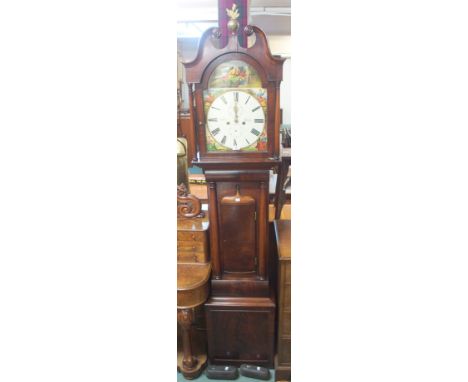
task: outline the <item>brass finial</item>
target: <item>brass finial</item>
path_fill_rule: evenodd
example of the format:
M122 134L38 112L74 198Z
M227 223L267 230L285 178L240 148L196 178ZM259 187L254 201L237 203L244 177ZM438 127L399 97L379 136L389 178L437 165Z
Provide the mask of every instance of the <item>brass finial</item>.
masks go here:
M235 3L234 2L231 9L226 8L226 12L228 16L230 19L227 24L227 26L229 30L232 34L236 33L239 26L238 19L240 15L237 8L237 4Z

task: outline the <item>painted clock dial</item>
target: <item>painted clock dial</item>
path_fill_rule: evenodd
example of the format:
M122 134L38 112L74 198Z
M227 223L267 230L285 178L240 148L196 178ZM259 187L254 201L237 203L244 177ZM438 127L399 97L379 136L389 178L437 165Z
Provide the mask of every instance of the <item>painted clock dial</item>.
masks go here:
M260 103L252 94L239 90L230 90L215 98L208 110L207 117L207 129L215 141L220 145L232 150L238 150L255 145L264 131L265 121L265 113Z
M205 130L207 152L225 153L234 151L251 152L263 152L267 150L267 89L263 88L259 75L252 66L240 60L231 60L221 64L214 69L208 81L208 87L203 93L205 120Z

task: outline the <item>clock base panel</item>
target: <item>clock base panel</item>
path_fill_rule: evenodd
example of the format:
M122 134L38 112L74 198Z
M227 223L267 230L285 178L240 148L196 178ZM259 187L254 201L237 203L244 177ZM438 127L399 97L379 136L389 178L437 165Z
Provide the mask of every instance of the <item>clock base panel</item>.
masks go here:
M208 357L211 364L218 365L232 365L239 366L244 363L252 364L269 368L274 368L275 320L275 302L273 298L256 297L248 298L225 297L221 298L212 297L205 304L208 346Z

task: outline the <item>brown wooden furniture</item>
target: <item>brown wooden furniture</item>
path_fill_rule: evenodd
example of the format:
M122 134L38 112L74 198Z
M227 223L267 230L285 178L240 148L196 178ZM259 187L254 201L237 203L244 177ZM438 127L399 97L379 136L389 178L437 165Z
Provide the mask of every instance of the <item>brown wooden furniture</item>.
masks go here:
M211 269L208 253L208 217L199 218L178 218L177 245L177 317L179 334L182 339L182 350L178 352L178 368L183 374L185 378L190 379L196 378L201 372L207 361L205 339L193 326L198 314L209 294L209 284Z
M275 362L275 377L276 381L291 379L291 220L274 220L274 227L276 240L278 259L278 325L277 356Z
M248 26L240 32L234 9L227 12L230 16L230 33L224 46L221 42L221 33L219 28L210 28L201 37L197 54L193 60L184 63L189 90L191 112L194 118L193 131L197 145L198 157L193 159L193 164L203 168L208 188L208 211L210 223L210 252L212 269L211 295L205 304L209 359L214 364L233 364L251 363L261 366L274 367L274 332L276 303L270 278L270 256L268 223L269 171L279 165L279 127L280 121L279 94L284 59L271 55L265 34L258 27ZM246 47L239 43L239 36L244 33L256 37L253 46Z

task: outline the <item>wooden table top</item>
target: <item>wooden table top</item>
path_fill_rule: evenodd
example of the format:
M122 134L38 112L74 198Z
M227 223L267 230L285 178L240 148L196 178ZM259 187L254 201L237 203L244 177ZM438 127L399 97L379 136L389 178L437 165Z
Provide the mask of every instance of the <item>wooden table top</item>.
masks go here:
M209 280L210 275L211 271L211 267L210 263L181 263L177 265L177 291L183 291L195 289L204 284Z

